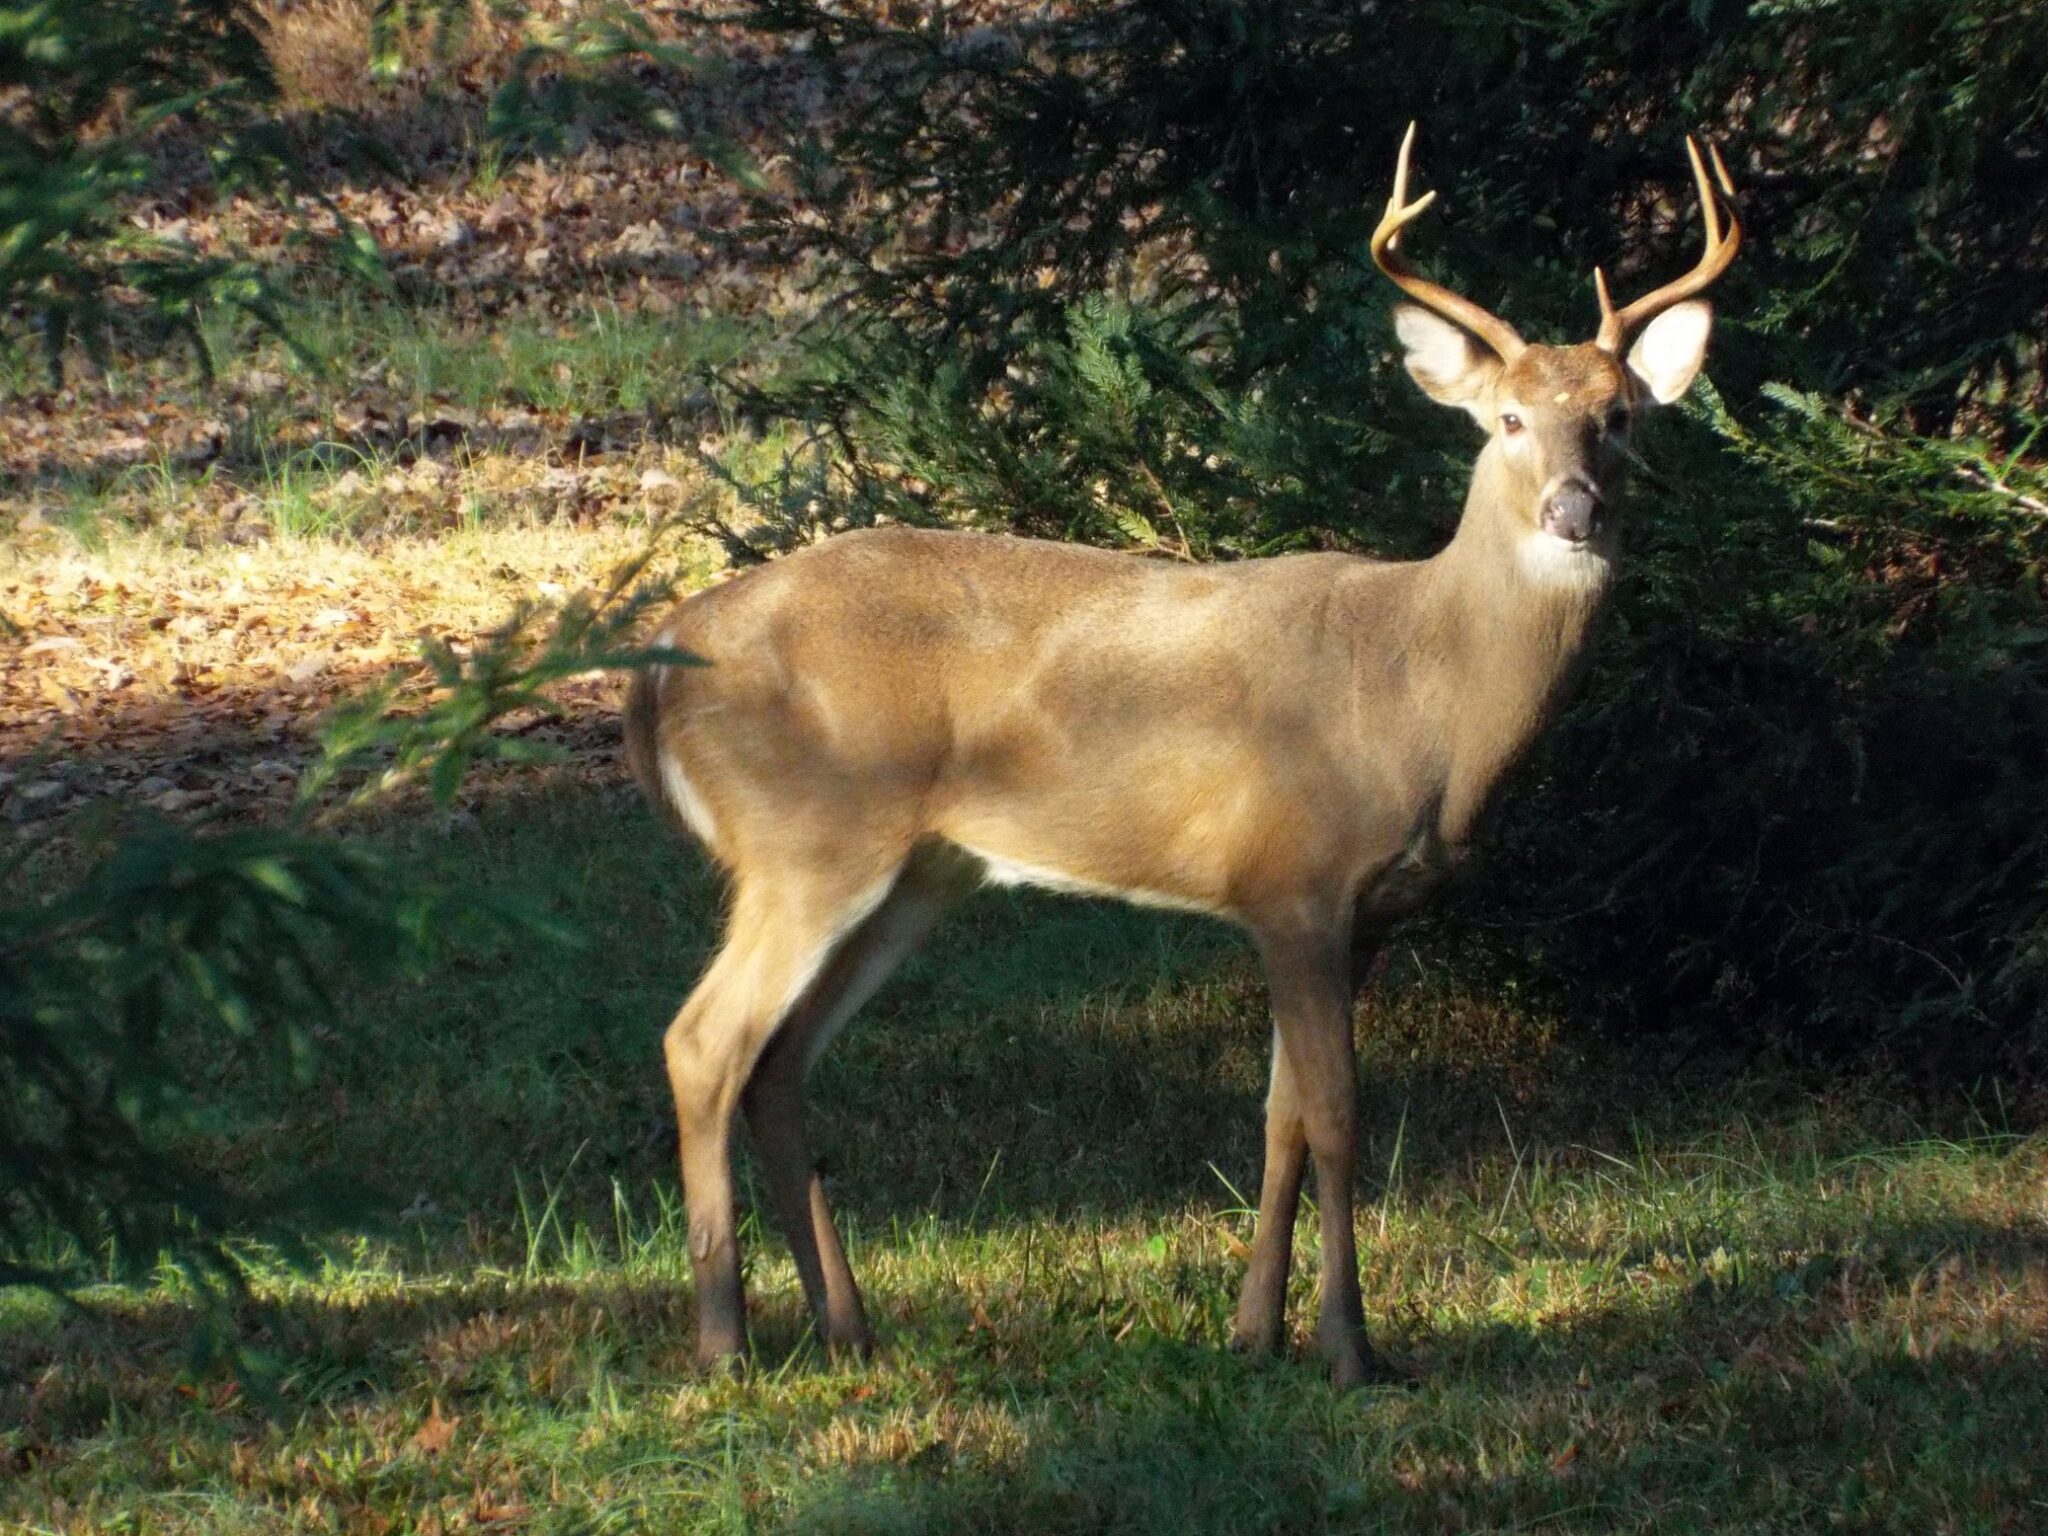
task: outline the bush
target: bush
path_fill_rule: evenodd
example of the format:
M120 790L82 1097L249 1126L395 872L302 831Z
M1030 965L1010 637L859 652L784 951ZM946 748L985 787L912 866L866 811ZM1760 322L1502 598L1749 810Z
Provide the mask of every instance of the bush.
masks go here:
M1488 904L1558 976L1615 987L1632 1017L1691 1022L1713 1033L1777 1030L1838 1051L1882 1042L1938 1071L1968 1072L2038 1054L2048 1043L2048 844L2037 808L2048 752L2048 655L2041 638L2048 556L2048 473L1987 454L1979 441L1918 436L1889 414L1870 421L1820 397L1768 386L1755 420L1741 421L1709 390L1690 448L1664 459L1667 484L1641 519L1606 649L1564 729L1546 746L1510 831L1507 867Z
M246 0L48 0L12 7L0 17L0 318L33 323L53 375L73 338L98 352L115 321L138 317L150 330L183 338L204 367L209 364L198 316L207 303L239 307L275 331L281 319L261 273L245 260L200 256L180 242L150 234L129 220L127 200L152 181L152 154L166 128L191 133L213 183L222 188L288 185L291 164L280 131L261 115L276 97L257 12Z

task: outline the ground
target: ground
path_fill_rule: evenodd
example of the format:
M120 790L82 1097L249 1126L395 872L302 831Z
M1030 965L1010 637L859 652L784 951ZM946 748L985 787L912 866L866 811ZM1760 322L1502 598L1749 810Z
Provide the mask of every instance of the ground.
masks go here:
M614 679L567 690L566 765L480 779L449 813L404 803L356 832L450 877L533 900L584 937L580 949L477 939L424 976L354 987L311 1086L287 1090L232 1057L218 1063L213 1158L254 1178L336 1168L374 1193L371 1219L331 1233L310 1270L264 1261L247 1378L201 1357L178 1282L97 1291L81 1313L33 1293L0 1297L0 1528L28 1531L961 1531L1790 1530L2028 1532L2048 1520L2048 1137L1999 1083L1902 1091L1886 1070L1724 1056L1699 1043L1593 1034L1561 999L1503 994L1398 951L1357 1015L1369 1126L1360 1235L1368 1319L1400 1381L1348 1396L1331 1391L1299 1331L1286 1361L1243 1360L1222 1348L1251 1225L1267 1027L1255 967L1234 936L1196 920L995 894L954 918L828 1057L815 1082L819 1137L882 1342L872 1363L831 1363L807 1342L795 1275L773 1230L748 1223L755 1362L739 1380L691 1368L690 1299L658 1034L716 937L717 882L641 805L618 761ZM0 815L17 844L39 846L106 802L228 822L277 817L310 753L313 721L432 633L465 644L523 599L552 600L596 580L709 483L703 460L777 451L692 402L695 371L774 345L803 302L779 277L720 264L737 205L689 159L598 144L507 166L473 154L458 121L420 110L411 184L346 179L336 196L383 239L405 281L389 296L323 295L304 312L331 363L323 374L248 332L223 333L221 383L205 389L166 357L80 367L56 390L18 359L1 412ZM358 10L292 7L295 111L381 108L342 91ZM1314 1223L1299 1230L1292 1317L1307 1324ZM687 546L684 579L717 580L719 550ZM763 64L737 81L800 91L803 75Z

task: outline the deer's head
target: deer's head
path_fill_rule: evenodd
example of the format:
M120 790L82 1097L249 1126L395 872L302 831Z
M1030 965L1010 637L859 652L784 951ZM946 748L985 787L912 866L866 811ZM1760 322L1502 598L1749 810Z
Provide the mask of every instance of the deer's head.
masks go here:
M1693 271L1617 311L1600 270L1593 274L1602 317L1594 340L1568 347L1526 343L1510 325L1473 302L1417 275L1396 252L1402 230L1434 200L1434 191L1408 202L1407 185L1415 128L1411 123L1400 151L1393 193L1370 245L1377 265L1416 303L1396 306L1394 320L1410 375L1433 400L1468 410L1488 433L1495 471L1509 488L1507 512L1518 520L1525 547L1547 566L1604 560L1613 549L1613 517L1626 477L1628 435L1645 410L1677 400L1689 388L1702 362L1711 323L1710 306L1695 297L1725 272L1740 246L1741 229L1731 207L1724 213L1697 145L1687 140L1707 233L1706 251ZM1718 151L1711 151L1714 176L1729 197L1734 191Z

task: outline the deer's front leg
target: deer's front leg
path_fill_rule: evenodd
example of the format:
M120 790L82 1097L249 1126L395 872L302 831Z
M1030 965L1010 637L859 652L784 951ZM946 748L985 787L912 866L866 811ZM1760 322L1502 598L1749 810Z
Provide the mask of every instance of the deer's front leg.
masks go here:
M1265 1154L1258 1214L1251 1253L1233 1329L1232 1346L1242 1352L1277 1352L1284 1338L1286 1297L1294 1227L1307 1152L1307 1145L1286 1052L1276 1028L1273 1043L1266 1117Z
M1365 1335L1358 1275L1353 1209L1353 1174L1358 1136L1357 1077L1351 1030L1349 935L1284 934L1260 936L1276 1026L1276 1046L1285 1053L1295 1108L1308 1152L1315 1162L1320 1225L1318 1339L1338 1386L1356 1386L1380 1373Z

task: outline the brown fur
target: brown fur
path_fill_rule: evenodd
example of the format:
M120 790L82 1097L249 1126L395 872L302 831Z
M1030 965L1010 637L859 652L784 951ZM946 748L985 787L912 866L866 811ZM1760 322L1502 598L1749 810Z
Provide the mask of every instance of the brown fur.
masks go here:
M676 812L662 786L655 753L659 716L659 673L650 669L642 669L633 674L624 708L624 737L629 768L644 796L659 810L675 829L686 834L688 829Z

